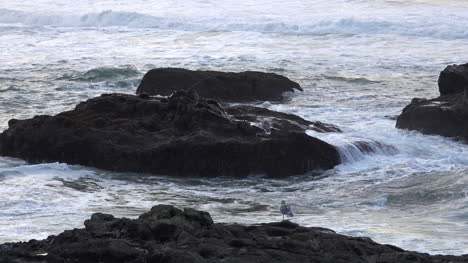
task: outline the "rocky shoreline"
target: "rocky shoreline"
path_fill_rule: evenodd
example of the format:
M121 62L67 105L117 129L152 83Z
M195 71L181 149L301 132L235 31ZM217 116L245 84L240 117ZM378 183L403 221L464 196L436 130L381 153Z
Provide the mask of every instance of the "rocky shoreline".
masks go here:
M176 69L160 69L147 72L136 94L105 94L81 103L72 110L52 116L38 116L25 120L10 119L8 129L0 134L0 155L21 158L31 163L60 162L90 166L113 171L127 171L180 176L224 176L243 177L253 174L264 174L270 177L301 175L316 170L331 169L342 162L336 146L305 134L306 129L322 133L340 133L340 129L332 124L306 120L298 116L249 105L228 104L232 102L284 101L283 93L300 89L298 84L280 75L256 72L230 73ZM84 229L68 230L40 241L0 244L0 262L249 262L468 262L468 256L436 256L404 250L394 246L379 244L367 238L350 237L337 234L329 229L300 226L288 221L247 226L243 225L214 223L208 213L191 209L180 210L172 206L158 205L136 219L119 218L99 213L86 220ZM414 98L397 119L396 128L414 130L429 134L436 134L468 140L468 105L466 98L468 86L468 65L446 67L439 79L440 97L432 100ZM358 141L353 144L362 152L370 153L374 149L364 142ZM223 92L226 87L232 92Z
M136 219L118 218L108 214L96 213L83 223L86 228L69 230L43 240L31 240L27 242L7 243L0 245L0 263L88 262L169 263L236 262L289 262L370 263L399 263L412 262L455 263L468 262L468 255L458 256L429 255L429 254L406 251L395 246L379 244L366 237L351 237L338 234L332 230L318 227L303 227L289 221L251 225L214 223L209 213L188 208L182 210L168 205L156 205L148 212L141 215Z

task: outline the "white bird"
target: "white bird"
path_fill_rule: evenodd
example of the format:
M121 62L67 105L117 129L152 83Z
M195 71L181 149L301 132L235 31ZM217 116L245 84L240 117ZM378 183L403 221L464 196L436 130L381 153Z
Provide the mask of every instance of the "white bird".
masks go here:
M283 216L283 220L284 222L284 217L285 215L289 217L293 217L294 215L290 206L286 204L284 200L282 202L281 200L280 212L281 212Z

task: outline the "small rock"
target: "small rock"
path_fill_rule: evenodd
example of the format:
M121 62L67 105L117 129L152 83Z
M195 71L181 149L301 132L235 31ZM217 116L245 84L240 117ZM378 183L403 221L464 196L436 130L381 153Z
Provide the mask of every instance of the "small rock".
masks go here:
M467 64L457 65L452 65L448 66L441 72L438 80L439 90L441 95L444 95L464 92L464 89L468 89L468 62Z

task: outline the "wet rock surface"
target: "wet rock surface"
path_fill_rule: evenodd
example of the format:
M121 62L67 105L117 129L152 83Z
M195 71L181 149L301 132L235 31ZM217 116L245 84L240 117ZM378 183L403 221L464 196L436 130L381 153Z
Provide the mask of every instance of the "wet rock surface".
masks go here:
M467 64L457 65L451 65L446 67L440 74L438 81L439 90L441 95L445 95L463 92L466 87L468 90L468 62Z
M447 67L441 74L439 80L440 97L432 99L414 98L409 105L404 108L400 116L397 117L396 127L402 129L415 130L427 134L439 135L443 136L452 137L468 142L468 101L464 89L468 89L468 63L460 66L455 65Z
M137 90L137 94L147 93L145 94L167 96L178 90L191 90L195 91L203 97L214 99L221 102L241 102L264 101L283 101L283 92L303 91L298 83L294 82L283 76L272 73L267 73L251 71L236 73L228 72L206 71L195 71L178 68L159 68L151 70L145 74Z
M136 219L116 218L109 214L96 213L84 222L85 228L68 230L56 236L49 236L46 240L0 244L0 263L27 262L107 262L111 263L122 262L168 263L191 262L326 262L338 263L343 262L381 263L388 262L402 263L409 262L468 262L468 256L432 256L427 254L405 251L395 246L379 244L366 237L351 237L337 234L329 229L314 227L303 227L288 221L254 225L224 224L214 223L208 213L187 208L182 210L168 205L158 205Z
M216 101L204 99L194 92L177 91L168 98L153 98L147 95L138 96L119 94L106 94L79 104L73 110L53 116L39 116L25 120L10 120L8 129L0 135L0 155L21 158L33 163L46 162L62 162L72 164L78 164L116 171L127 171L186 176L246 176L250 174L266 174L272 177L303 174L313 170L332 168L340 162L336 148L325 142L305 134L305 129L313 129L323 132L339 131L338 127L320 122L309 122L297 116L249 106L220 106Z
M406 106L397 120L397 128L420 131L425 134L429 134L453 137L468 142L468 103L466 103L461 93L456 94L452 94L429 100L423 99L413 99L410 105Z

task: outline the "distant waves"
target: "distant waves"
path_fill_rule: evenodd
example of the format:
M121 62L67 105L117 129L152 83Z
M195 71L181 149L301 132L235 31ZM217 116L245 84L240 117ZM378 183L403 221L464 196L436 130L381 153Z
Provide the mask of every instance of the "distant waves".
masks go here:
M169 17L161 17L142 14L135 12L120 12L108 10L107 11L77 15L68 15L32 13L7 9L0 9L0 24L13 24L33 26L76 27L119 27L142 28L155 28L163 30L198 31L233 31L290 34L319 35L334 34L349 34L353 35L364 34L385 34L446 39L468 39L468 29L467 31L468 19L460 18L456 21L446 19L438 20L428 20L423 16L411 21L393 21L382 18L377 19L352 17L332 17L315 21L302 21L298 22L286 21L274 21L263 19L259 19L212 17L205 18Z

